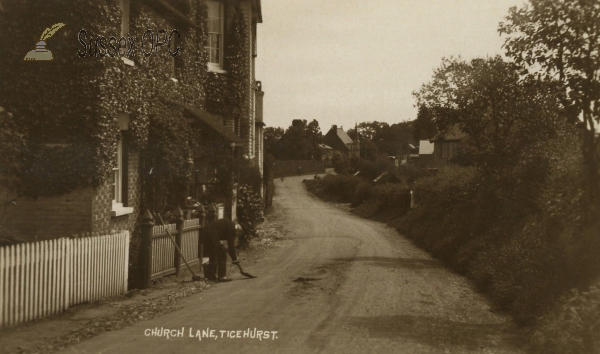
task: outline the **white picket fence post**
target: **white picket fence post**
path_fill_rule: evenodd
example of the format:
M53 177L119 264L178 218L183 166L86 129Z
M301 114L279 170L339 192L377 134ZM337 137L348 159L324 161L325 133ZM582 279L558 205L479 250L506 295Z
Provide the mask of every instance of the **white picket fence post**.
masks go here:
M10 326L61 312L76 304L92 301L111 296L119 295L127 292L129 257L129 231L124 231L118 234L76 239L62 239L0 247L0 327Z

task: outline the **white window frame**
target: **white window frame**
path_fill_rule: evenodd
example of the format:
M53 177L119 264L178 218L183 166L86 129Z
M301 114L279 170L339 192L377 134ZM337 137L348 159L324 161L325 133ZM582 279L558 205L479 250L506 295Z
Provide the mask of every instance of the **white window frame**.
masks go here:
M111 216L114 217L133 213L134 209L133 207L126 207L123 203L123 194L129 192L123 189L123 178L127 178L127 176L123 176L123 133L121 131L117 145L117 159L115 167L113 167L112 174L113 179L112 188L113 196L111 210ZM129 121L129 115L119 115L118 117L120 128L126 128Z
M220 19L220 28L219 53L219 63L210 62L210 47L204 47L207 49L209 57L208 66L208 70L214 72L221 73L225 73L224 66L224 31L225 27L224 25L225 21L224 4L222 1L208 0L207 2L207 6L210 6L210 4L215 5L219 7ZM209 19L209 25L208 34L210 37L210 16Z

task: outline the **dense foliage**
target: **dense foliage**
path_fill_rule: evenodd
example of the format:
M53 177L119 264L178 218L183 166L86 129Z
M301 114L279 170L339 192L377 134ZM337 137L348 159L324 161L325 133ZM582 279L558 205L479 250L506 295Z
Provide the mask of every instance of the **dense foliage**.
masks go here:
M435 71L432 80L424 85L415 95L420 105L429 108L436 124L447 129L456 125L470 137L462 147L470 154L480 175L485 181L481 187L486 188L491 196L515 201L516 208L534 207L533 199L542 186L550 172L550 164L560 150L577 138L574 133L560 117L561 109L555 84L545 81L521 80L516 66L498 57L484 59L474 59L469 62L453 59L444 59L440 68Z
M318 145L322 142L322 134L317 119L310 122L306 120L294 120L291 125L284 132L282 128L267 128L265 132L266 148L266 152L271 154L278 160L320 160L322 155Z
M234 7L234 11L233 20L226 32L225 63L226 75L213 72L208 73L207 79L204 83L204 87L206 94L206 108L209 112L220 115L224 117L228 117L234 121L235 131L243 137L247 137L249 133L247 121L242 121L243 117L247 116L244 111L245 104L250 94L250 87L249 83L250 77L248 42L249 31L246 24L243 13L237 2Z
M143 149L148 141L151 122L161 125L161 129L154 129L156 134L174 135L176 128L150 117L154 116L169 122L181 118L180 110L163 110L154 98L176 99L184 103L203 104L204 92L201 84L206 74L206 54L204 50L206 9L202 1L188 7L190 17L200 26L181 30L179 65L172 70L173 59L166 50L159 50L146 58L137 47L130 58L136 63L133 67L125 65L117 58L79 57L76 52L82 48L78 40L78 30L85 29L90 37L119 35L121 26L119 2L107 0L73 5L71 1L39 2L18 2L7 4L5 11L0 14L5 28L0 35L0 41L5 44L0 59L3 64L0 73L2 82L12 83L0 86L2 101L13 112L18 134L22 134L26 142L25 153L21 158L22 169L16 172L16 178L23 180L19 193L30 195L58 195L77 188L100 185L114 164L118 139L117 112L125 112L131 116L127 138L131 148ZM130 2L130 35L139 37L148 29L169 29L176 26L159 17L139 2ZM55 56L52 62L37 63L23 62L22 58L33 45L31 38L37 38L43 29L58 21L67 24L46 44ZM187 149L188 141L181 139L183 150ZM175 84L170 77L176 77L180 82ZM102 15L89 17L90 13ZM68 163L73 168L64 168Z
M359 140L361 145L360 156L364 159L374 161L380 157L395 156L412 153L409 144L419 144L413 140L413 121L396 123L391 125L385 122L371 121L373 122L361 122L353 129L348 129L348 134L354 141Z
M596 0L529 0L530 4L520 8L512 7L506 21L499 26L499 32L506 36L505 47L508 56L524 69L523 73L535 78L543 78L556 81L562 89L559 98L563 106L562 117L569 122L578 122L582 132L582 151L586 168L585 184L589 200L600 206L600 137L597 133L597 128L600 123L600 33L600 3Z
M263 221L263 216L264 204L259 192L255 190L246 184L241 184L238 191L238 221L245 228L245 232L243 236L239 241L240 246L244 247L248 245L251 239L257 237L257 225Z

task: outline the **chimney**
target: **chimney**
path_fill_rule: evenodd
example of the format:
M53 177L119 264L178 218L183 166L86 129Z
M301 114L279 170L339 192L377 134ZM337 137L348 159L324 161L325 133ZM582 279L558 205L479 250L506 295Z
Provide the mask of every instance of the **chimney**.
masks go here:
M332 125L332 129L335 130L337 130L337 125Z

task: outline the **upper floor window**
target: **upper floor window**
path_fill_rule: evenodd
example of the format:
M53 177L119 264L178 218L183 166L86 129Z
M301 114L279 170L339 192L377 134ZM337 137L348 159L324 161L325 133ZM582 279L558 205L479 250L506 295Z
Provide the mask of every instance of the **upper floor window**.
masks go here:
M208 37L207 41L208 63L209 70L218 71L223 69L223 50L224 42L223 44L224 24L224 7L222 2L216 1L207 1L208 11Z

